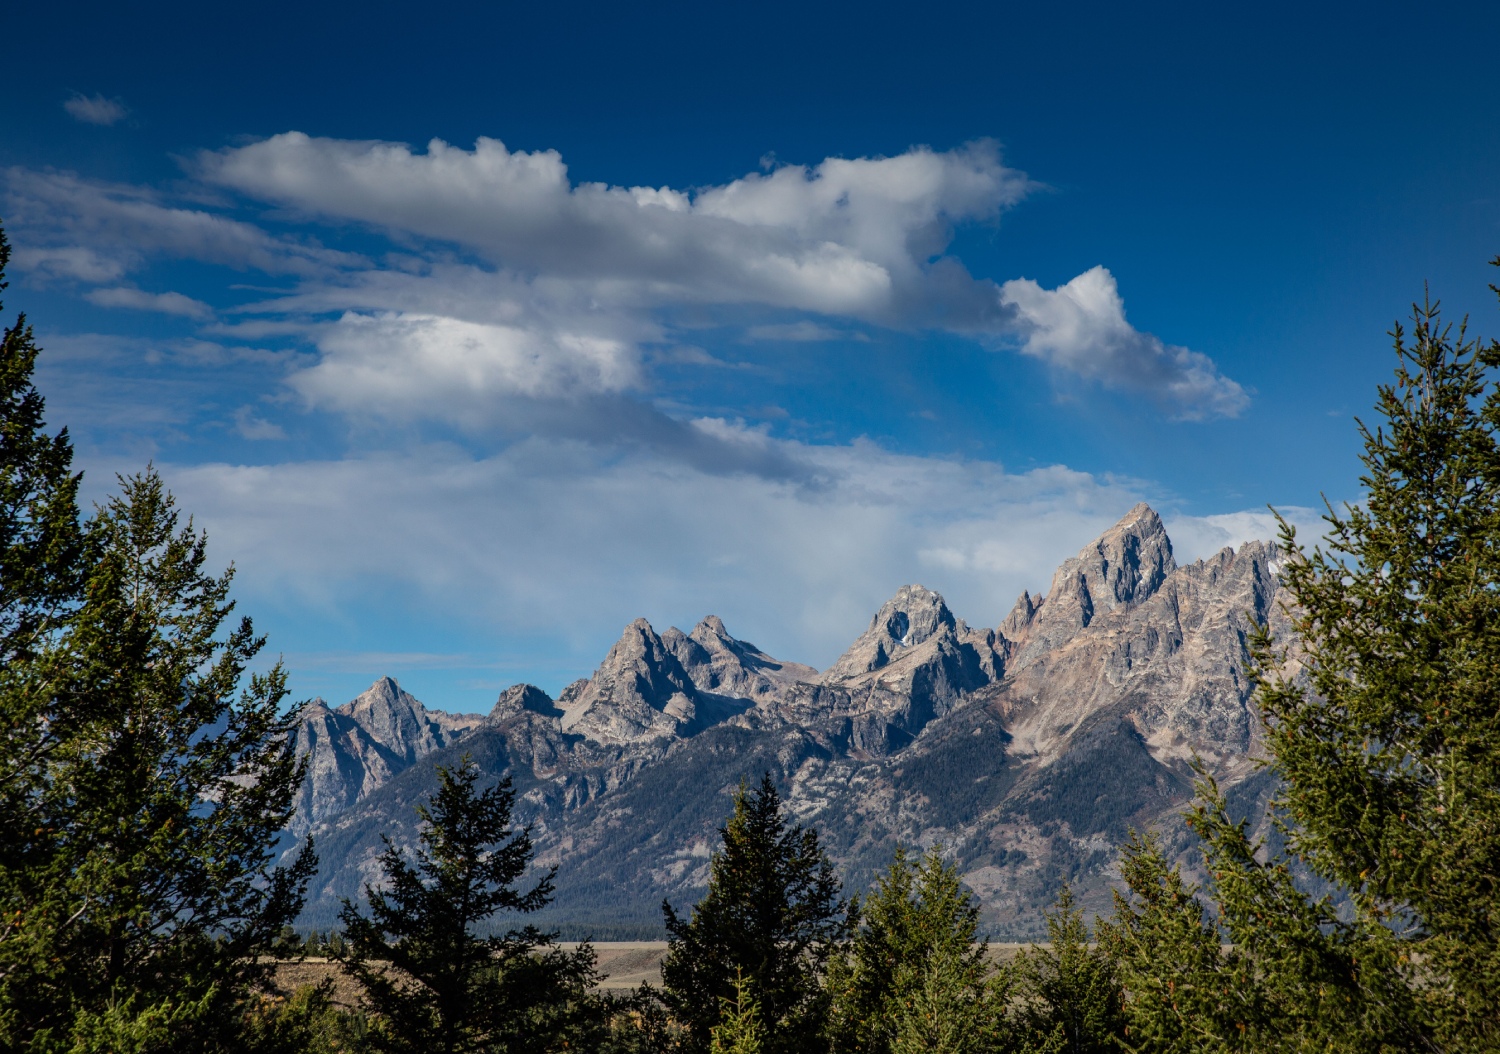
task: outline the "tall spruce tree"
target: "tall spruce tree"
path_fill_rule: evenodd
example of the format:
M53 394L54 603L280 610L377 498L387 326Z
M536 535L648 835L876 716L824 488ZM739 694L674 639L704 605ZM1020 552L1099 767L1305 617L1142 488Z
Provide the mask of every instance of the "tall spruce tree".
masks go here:
M585 944L571 954L556 947L551 936L529 925L487 937L477 931L498 912L531 913L548 904L553 890L550 872L524 892L516 886L528 869L533 853L529 830L511 828L514 795L508 779L477 792L479 772L466 755L456 768L437 766L440 786L430 805L416 807L424 823L413 866L389 839L381 859L386 889L366 887L369 915L346 899L341 915L345 942L337 957L363 988L378 1019L370 1038L378 1049L405 1054L460 1054L490 1050L518 1054L596 1048L603 1040L605 1016L588 992L598 980L593 949Z
M1428 974L1423 992L1447 1050L1500 1050L1500 388L1494 380L1500 345L1481 342L1443 322L1435 302L1415 307L1410 341L1399 325L1393 333L1397 362L1394 381L1379 388L1376 428L1362 424L1365 502L1327 511L1325 541L1309 554L1297 545L1293 528L1282 522L1283 582L1296 603L1291 612L1297 642L1291 652L1262 635L1256 644L1260 704L1288 818L1291 848L1326 879L1347 888L1365 913L1408 930Z
M81 597L85 564L85 545L76 498L82 474L72 472L72 449L66 428L50 434L45 427L45 402L32 382L40 351L24 312L0 333L0 671L42 646ZM7 289L6 270L12 250L0 226L0 294ZM37 732L26 720L6 720L7 732L24 729L27 737Z
M72 448L65 428L51 435L45 428L45 404L32 379L40 352L24 313L0 333L0 1035L6 1028L5 988L22 963L41 954L36 917L29 909L50 859L51 839L47 822L37 809L49 755L69 725L54 706L48 675L36 656L55 646L62 627L82 600L87 549L79 520L77 491L81 475L72 472ZM10 247L0 227L0 293L5 290Z
M841 951L850 926L838 879L813 830L787 823L776 787L768 772L753 792L743 783L734 797L734 812L721 830L723 845L711 862L708 892L685 920L667 902L662 905L671 944L662 968L664 997L675 1018L684 1026L683 1046L690 1052L707 1051L726 1000L736 998L736 977L744 979L766 1031L764 1049L770 1054L809 1054L824 1047L828 997L820 981L830 956Z
M1024 1036L1022 1049L1029 1052L1058 1051L1067 1054L1091 1054L1113 1050L1124 1033L1123 991L1114 961L1104 949L1091 946L1088 926L1068 886L1064 886L1054 909L1046 915L1049 945L1035 946L1017 956L1010 969L1018 1004L1017 1023Z
M993 974L987 959L988 943L978 936L979 907L963 886L955 867L944 862L936 846L917 862L899 846L888 870L862 902L856 901L849 914L858 921L847 956L836 957L828 967L828 987L834 996L829 1029L833 1050L839 1054L890 1054L898 1040L906 1048L931 1042L935 1050L992 1050L1003 1044L1005 991L1003 974Z
M1125 851L1122 870L1131 895L1117 897L1115 920L1100 930L1100 947L1109 954L1128 993L1123 1049L1154 1054L1281 1051L1388 1052L1431 1049L1414 986L1417 979L1394 934L1354 904L1351 918L1341 918L1330 898L1312 899L1296 886L1292 861L1248 837L1248 821L1231 819L1226 802L1212 779L1202 779L1189 821L1200 839L1216 916L1208 919L1203 904L1151 839L1133 839Z
M31 831L31 858L23 868L6 871L3 893L12 931L0 951L0 1028L14 1050L158 1049L181 1051L221 1049L245 994L267 971L258 957L300 910L303 888L314 864L309 845L290 867L273 867L277 840L288 818L302 770L281 705L287 693L283 668L245 676L262 643L247 619L222 633L234 606L228 598L231 576L206 574L206 539L180 518L159 477L151 470L121 481L122 492L102 509L90 527L94 550L84 599L57 641L19 665L31 670L56 739L24 796Z
M1126 1026L1120 1047L1136 1054L1208 1054L1235 1049L1241 1025L1250 1019L1246 991L1230 982L1237 968L1236 951L1224 949L1217 925L1210 919L1198 889L1183 879L1180 868L1169 863L1156 837L1132 833L1121 855L1121 874L1127 891L1116 891L1114 918L1099 928L1098 942L1114 962L1126 995Z

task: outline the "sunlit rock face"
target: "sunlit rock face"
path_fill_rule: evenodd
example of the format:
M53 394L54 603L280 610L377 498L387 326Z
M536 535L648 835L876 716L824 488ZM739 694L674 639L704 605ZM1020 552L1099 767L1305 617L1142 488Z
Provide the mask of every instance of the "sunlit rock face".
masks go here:
M1089 906L1106 910L1119 845L1129 828L1159 827L1179 850L1187 842L1177 815L1191 792L1190 758L1199 757L1239 801L1259 809L1268 786L1254 766L1260 731L1245 670L1252 624L1268 621L1284 641L1289 639L1274 545L1255 542L1179 568L1160 516L1141 504L1056 570L1046 595L1023 594L998 628L970 629L934 591L912 584L899 589L840 658L824 672L766 655L709 615L689 633L632 622L591 677L568 686L556 700L529 684L506 689L488 718L439 719L381 685L336 711L310 706L303 719L318 771L349 769L345 782L320 776L329 789L311 810L324 864L308 911L316 921L374 877L381 833L414 840L412 805L435 787L434 765L468 753L491 777L512 779L520 821L531 824L540 864L557 867L558 899L547 924L648 935L659 931L661 898L687 903L700 894L732 793L741 781L772 773L797 819L814 825L853 889L868 884L896 847L942 844L982 902L993 933L1021 936L1040 933L1040 913L1066 878Z
M429 710L389 677L382 677L356 699L334 709L319 698L302 708L295 732L299 751L307 756L308 767L289 829L300 837L316 823L353 806L417 760L455 742L482 722L480 717Z

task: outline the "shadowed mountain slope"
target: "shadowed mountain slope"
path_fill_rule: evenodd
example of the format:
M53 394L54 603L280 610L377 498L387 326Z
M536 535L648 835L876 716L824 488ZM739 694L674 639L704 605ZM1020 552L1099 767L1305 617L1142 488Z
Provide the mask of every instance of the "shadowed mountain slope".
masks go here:
M556 701L531 685L508 689L483 724L402 769L314 826L323 863L306 919L326 925L340 896L355 896L374 873L382 831L403 843L414 838L415 805L437 785L433 767L468 753L486 774L514 780L519 821L532 825L540 866L557 866L558 899L542 922L618 938L659 934L661 898L685 905L700 896L731 796L739 781L770 771L799 820L816 825L851 887L865 886L888 862L895 846L942 843L984 905L986 921L996 934L1024 938L1041 932L1039 910L1069 881L1089 905L1105 909L1117 846L1129 827L1160 826L1173 839L1182 837L1177 814L1190 792L1189 759L1196 755L1247 801L1264 802L1252 759L1260 741L1244 669L1251 623L1267 619L1282 630L1274 545L1252 543L1179 568L1159 516L1143 504L1058 569L1045 597L1022 596L998 629L974 631L953 615L940 595L915 584L898 590L841 658L824 673L774 659L731 635L713 616L687 634L673 628L658 636L644 619L631 624L592 677L569 686Z

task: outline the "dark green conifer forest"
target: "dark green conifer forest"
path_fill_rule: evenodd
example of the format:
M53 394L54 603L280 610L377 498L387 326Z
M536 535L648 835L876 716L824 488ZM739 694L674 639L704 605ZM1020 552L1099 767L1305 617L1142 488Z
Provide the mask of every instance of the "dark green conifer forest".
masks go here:
M265 642L231 600L232 573L208 566L205 538L148 464L85 513L67 429L53 429L33 378L40 351L24 314L2 332L0 367L0 1052L283 1052L759 1054L951 1054L1500 1051L1500 355L1425 300L1393 335L1397 366L1365 423L1361 504L1327 509L1325 536L1309 549L1282 523L1283 578L1296 602L1293 640L1255 639L1254 670L1280 838L1261 845L1206 775L1189 811L1198 860L1170 859L1151 831L1133 832L1123 846L1113 914L1087 919L1066 890L1048 917L1049 940L999 963L979 930L979 909L939 845L899 851L870 891L845 891L814 829L793 822L770 775L745 774L697 905L662 905L670 941L660 986L606 996L588 942L569 950L529 922L568 873L536 871L530 831L513 823L514 793L467 762L442 770L413 853L387 843L380 880L344 907L336 933L293 932L317 858L311 842L288 854L281 841L302 776L280 663L252 673ZM312 953L329 958L360 994L354 1003L335 1001L330 983L279 989L277 965ZM0 292L10 250L0 231Z

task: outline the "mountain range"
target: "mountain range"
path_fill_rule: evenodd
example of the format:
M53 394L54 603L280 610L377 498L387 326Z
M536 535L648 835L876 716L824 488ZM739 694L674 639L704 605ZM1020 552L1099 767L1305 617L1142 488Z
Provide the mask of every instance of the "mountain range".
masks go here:
M1024 939L1042 933L1041 911L1067 881L1086 905L1104 911L1128 828L1156 827L1178 851L1187 844L1179 813L1191 794L1191 760L1197 756L1243 810L1262 810L1270 779L1255 763L1261 733L1245 668L1252 625L1267 622L1284 638L1276 546L1255 541L1179 567L1160 517L1144 503L1058 568L1045 595L1023 594L996 629L972 629L931 589L905 585L875 613L867 630L826 670L774 659L708 616L688 633L633 621L590 678L575 681L554 699L534 685L513 685L484 717L430 711L387 678L337 710L315 700L300 713L299 746L310 754L309 772L289 834L313 834L323 866L309 893L304 925L328 926L340 902L377 878L383 833L402 845L415 841L418 803L436 786L435 766L467 756L490 778L510 777L517 794L516 818L532 827L539 867L556 867L557 898L538 921L572 934L618 939L660 936L662 899L681 907L701 896L721 823L741 782L771 772L796 820L816 827L851 892L866 888L896 848L941 844L982 904L985 923L994 936Z

